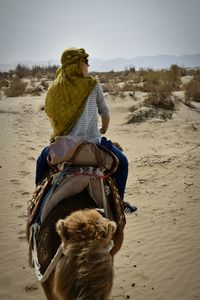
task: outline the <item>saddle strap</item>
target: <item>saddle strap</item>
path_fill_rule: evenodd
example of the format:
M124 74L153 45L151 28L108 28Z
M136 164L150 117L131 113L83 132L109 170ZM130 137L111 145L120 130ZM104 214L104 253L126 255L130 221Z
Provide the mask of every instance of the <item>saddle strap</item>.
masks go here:
M30 228L29 250L29 262L30 266L35 268L35 271L38 281L41 283L45 282L49 277L52 271L53 271L57 264L63 254L63 245L62 242L57 250L57 251L46 270L44 274L41 273L41 267L38 258L37 244L36 239L36 235L39 229L40 229L40 225L38 224L33 224Z

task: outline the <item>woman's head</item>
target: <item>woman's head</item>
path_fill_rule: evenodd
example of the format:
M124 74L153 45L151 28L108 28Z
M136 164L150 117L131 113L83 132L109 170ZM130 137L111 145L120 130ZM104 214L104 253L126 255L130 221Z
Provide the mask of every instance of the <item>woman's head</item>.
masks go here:
M81 48L68 48L64 50L61 56L61 61L62 67L64 67L68 74L68 75L81 76L87 77L88 75L88 65L89 67L88 60L88 56L89 56L85 51L85 49Z
M82 72L83 77L88 77L89 76L88 71L89 64L88 63L88 59L87 61L83 61L81 64Z

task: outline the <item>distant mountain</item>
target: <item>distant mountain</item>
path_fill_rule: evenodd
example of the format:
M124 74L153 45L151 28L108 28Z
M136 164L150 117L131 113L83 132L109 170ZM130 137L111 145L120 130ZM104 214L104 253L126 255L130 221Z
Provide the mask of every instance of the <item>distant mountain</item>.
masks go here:
M123 70L127 68L134 67L137 69L142 68L151 68L155 69L168 68L173 64L176 64L182 67L192 67L190 68L200 67L200 53L192 55L183 55L179 56L171 55L144 56L131 58L130 59L122 58L118 58L107 60L96 58L90 58L90 71L97 71L102 72L114 70L112 71L119 71ZM59 65L59 60L49 60L47 61L22 61L11 64L0 64L0 71L7 71L15 68L17 64L21 64L26 65L30 67L34 65L39 65L43 66L52 65Z
M151 68L156 69L169 68L172 64L176 64L182 67L190 67L194 68L196 67L200 67L200 52L199 54L189 55L183 55L179 56L171 55L146 56L136 57L128 59L122 58L118 58L109 60L95 59L91 59L90 64L90 69L96 71L118 71L123 70L127 68L134 67L137 69L142 68Z

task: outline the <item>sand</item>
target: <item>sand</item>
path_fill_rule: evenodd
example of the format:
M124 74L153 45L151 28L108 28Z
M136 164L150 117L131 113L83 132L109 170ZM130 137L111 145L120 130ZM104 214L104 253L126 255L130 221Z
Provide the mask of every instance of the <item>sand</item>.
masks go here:
M135 100L128 96L122 99L109 97L107 99L111 112L111 122L107 137L121 144L129 160L129 175L125 199L138 207L138 212L134 215L127 215L127 224L125 230L125 239L123 245L114 262L115 276L112 294L112 299L117 300L127 299L142 300L196 300L200 298L200 186L200 114L182 104L174 115L172 119L167 121L149 120L144 123L125 125L129 113L129 109ZM42 148L48 143L51 130L48 120L41 108L44 103L44 94L40 97L32 97L8 98L0 101L0 123L1 127L0 136L0 210L0 299L4 300L11 299L29 300L34 299L40 300L45 299L42 289L36 279L34 271L28 267L28 246L25 235L27 201L31 198L34 187L35 161Z

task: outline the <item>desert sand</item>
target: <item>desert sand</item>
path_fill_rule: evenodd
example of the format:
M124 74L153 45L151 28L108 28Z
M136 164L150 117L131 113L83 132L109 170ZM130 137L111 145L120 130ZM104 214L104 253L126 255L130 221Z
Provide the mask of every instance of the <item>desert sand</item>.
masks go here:
M135 100L129 96L122 98L108 96L107 100L111 111L111 122L107 137L121 144L129 160L129 175L125 199L139 208L137 214L131 215L126 215L127 221L124 244L114 260L115 277L112 295L112 299L117 300L129 299L140 300L194 300L200 299L200 152L200 113L182 104L169 121L153 119L137 124L125 124L130 113L129 109ZM51 131L49 122L44 112L40 109L44 103L44 95L37 97L24 97L1 99L0 104L0 154L0 299L5 300L40 300L45 299L42 289L37 281L34 270L28 267L28 246L25 235L27 202L31 198L34 188L35 161L38 155L44 146L48 144Z

